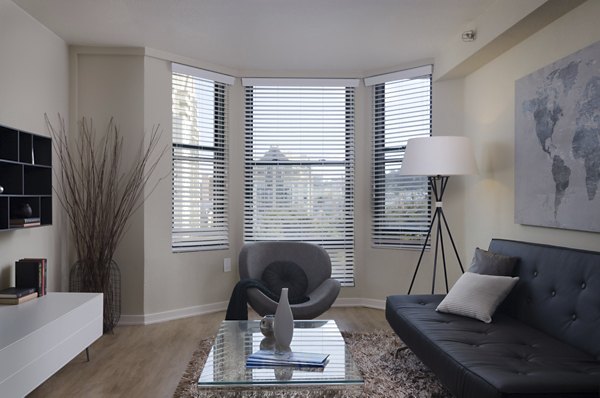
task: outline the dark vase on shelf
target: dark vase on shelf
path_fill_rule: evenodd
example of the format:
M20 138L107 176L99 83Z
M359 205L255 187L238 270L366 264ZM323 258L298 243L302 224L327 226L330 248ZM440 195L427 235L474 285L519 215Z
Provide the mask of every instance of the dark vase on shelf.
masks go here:
M33 212L31 207L29 203L21 203L13 212L13 217L18 218L28 218L32 216Z

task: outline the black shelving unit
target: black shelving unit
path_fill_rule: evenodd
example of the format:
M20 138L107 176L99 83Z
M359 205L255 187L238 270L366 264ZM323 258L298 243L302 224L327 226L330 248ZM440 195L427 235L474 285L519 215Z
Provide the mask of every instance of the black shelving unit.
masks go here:
M52 225L52 143L51 138L42 136L0 125L0 186L4 189L0 196L0 231L36 227L32 226L21 227L11 226L11 219L23 218L22 209L28 204L31 209L31 216L26 218L39 218L40 226Z

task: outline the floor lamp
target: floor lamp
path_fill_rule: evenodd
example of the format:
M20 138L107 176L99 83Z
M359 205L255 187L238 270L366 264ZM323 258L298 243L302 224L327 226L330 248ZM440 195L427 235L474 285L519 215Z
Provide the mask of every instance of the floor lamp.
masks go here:
M407 144L401 169L401 175L422 176L427 176L435 202L434 212L429 227L409 289L408 294L411 293L426 248L433 231L435 231L436 239L434 257L432 285L432 294L434 293L437 270L438 253L441 254L445 278L446 292L449 290L448 283L446 261L446 248L444 242L444 233L447 234L463 274L464 269L443 210L443 197L450 176L477 174L477 167L471 142L467 137L455 136L435 136L410 139Z

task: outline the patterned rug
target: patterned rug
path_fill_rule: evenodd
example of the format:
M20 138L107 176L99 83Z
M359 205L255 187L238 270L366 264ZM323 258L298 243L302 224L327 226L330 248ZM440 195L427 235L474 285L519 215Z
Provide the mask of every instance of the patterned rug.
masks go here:
M434 374L408 349L401 350L395 359L396 350L405 346L394 333L385 331L365 332L341 332L365 381L362 397L367 398L448 398L452 396L441 384ZM198 398L195 385L212 344L213 339L201 340L174 394L175 398ZM309 395L301 391L289 396L302 397Z

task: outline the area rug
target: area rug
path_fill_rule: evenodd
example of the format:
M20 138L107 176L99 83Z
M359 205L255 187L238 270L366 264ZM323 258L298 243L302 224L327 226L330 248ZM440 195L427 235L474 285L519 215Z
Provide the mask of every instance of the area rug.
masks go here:
M452 396L441 384L437 378L409 349L403 349L396 354L398 348L405 347L396 335L387 331L377 331L373 332L341 332L365 381L362 397L367 398L373 397L378 398L448 398ZM175 398L198 398L198 393L195 386L214 339L205 339L200 341L197 349L193 354L187 369L179 383L174 394ZM298 397L304 397L309 395L300 391L289 396Z

